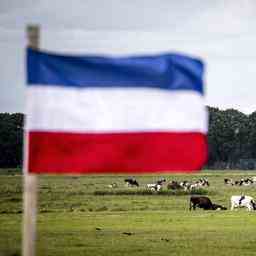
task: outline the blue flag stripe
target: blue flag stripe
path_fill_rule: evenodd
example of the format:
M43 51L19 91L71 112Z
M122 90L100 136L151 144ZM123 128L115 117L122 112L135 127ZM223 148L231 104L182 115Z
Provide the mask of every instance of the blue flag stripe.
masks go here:
M201 60L177 54L166 54L143 56L119 57L106 57L89 55L87 56L76 56L58 55L39 51L27 48L27 84L35 86L37 85L75 87L83 88L90 87L145 87L172 90L193 90L203 94L203 76L204 66Z

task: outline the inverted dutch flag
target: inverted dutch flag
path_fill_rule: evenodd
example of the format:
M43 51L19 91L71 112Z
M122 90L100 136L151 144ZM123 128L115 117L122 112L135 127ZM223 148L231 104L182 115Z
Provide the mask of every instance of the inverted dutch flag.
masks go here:
M200 60L177 54L164 54L144 56L113 57L103 56L72 56L60 55L27 49L27 64L28 96L26 129L28 136L28 172L35 173L127 173L190 171L200 169L206 161L207 155L206 135L207 131L207 111L204 104L203 89L203 64Z

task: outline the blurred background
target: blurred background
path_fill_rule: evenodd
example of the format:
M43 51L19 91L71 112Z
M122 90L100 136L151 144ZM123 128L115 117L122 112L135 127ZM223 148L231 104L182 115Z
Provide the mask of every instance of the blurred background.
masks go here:
M0 7L0 114L0 148L2 155L0 162L1 167L13 167L20 166L22 154L23 118L25 110L25 70L26 24L39 24L41 28L40 48L58 52L78 54L84 53L105 54L143 54L172 51L200 57L206 65L205 80L205 103L210 109L208 138L209 146L209 157L208 168L233 168L252 169L256 168L256 105L255 97L256 89L256 55L255 51L256 39L256 3L252 0L227 1L217 0L213 1L185 0L174 1L132 0L128 1L108 0L78 0L74 1L58 0L53 1L47 0L34 1L30 0L0 0Z
M201 57L206 62L206 105L223 109L234 108L247 114L251 113L256 110L255 87L256 55L254 49L256 41L255 31L256 23L256 4L254 0L225 1L219 0L211 1L189 0L172 1L134 0L127 1L109 0L78 0L74 1L60 0L53 1L47 0L22 0L0 0L0 89L0 112L24 112L25 101L24 50L26 45L25 34L25 26L30 23L40 24L42 29L41 47L49 50L85 53L90 52L103 53L107 50L113 53L122 47L124 53L150 53L160 51L174 51L190 54Z

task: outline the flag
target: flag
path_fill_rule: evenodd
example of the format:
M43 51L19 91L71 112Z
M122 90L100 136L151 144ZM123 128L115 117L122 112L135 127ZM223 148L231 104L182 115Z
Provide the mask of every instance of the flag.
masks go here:
M192 171L202 168L207 158L207 112L204 102L203 77L204 67L202 61L185 55L168 53L139 56L99 56L93 55L79 56L63 55L27 48L27 109L26 132L28 140L27 154L28 173L137 173L183 171Z

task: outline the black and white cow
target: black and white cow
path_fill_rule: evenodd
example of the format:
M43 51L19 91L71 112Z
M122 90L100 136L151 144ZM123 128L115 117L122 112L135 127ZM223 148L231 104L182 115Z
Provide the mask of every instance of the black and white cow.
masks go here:
M166 181L166 179L164 178L159 179L156 183L147 184L146 187L152 191L160 191L163 187L163 186Z
M234 184L240 186L248 186L253 184L254 183L252 179L248 178L243 178L241 179L237 181L236 180Z
M210 186L209 181L208 183L208 179L204 178L200 178L199 180L199 184L202 186Z
M248 209L248 211L256 210L256 203L254 199L250 196L242 195L234 195L233 197L232 195L230 199L231 203L231 210L234 210L236 208L240 208L244 207Z
M148 189L150 189L152 191L160 191L162 188L164 186L156 183L151 183L153 184L148 184L146 185Z
M249 178L244 178L246 179L242 179L243 181L241 185L245 186L249 186L249 185L253 184L253 180Z
M139 183L135 180L137 179L132 178L128 178L124 180L124 181L128 187L133 187L134 186L139 187Z
M252 181L255 185L256 181L256 176L254 176L252 177L251 178Z
M185 180L179 183L179 185L183 187L184 191L190 190L191 183Z
M226 185L230 185L233 186L235 184L233 180L229 178L225 178L224 181L225 186Z

